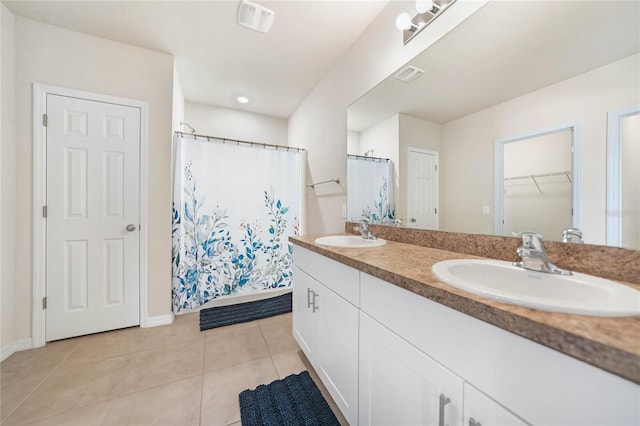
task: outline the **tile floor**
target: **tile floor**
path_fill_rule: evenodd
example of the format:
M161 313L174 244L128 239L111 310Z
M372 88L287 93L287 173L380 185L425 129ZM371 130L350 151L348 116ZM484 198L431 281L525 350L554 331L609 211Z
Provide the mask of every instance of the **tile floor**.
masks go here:
M18 425L77 426L108 425L171 425L240 425L238 395L241 391L308 369L343 425L348 424L340 414L293 338L291 314L200 332L198 312L176 317L172 325L149 328L131 328L49 343L44 347L15 353L0 364L0 421L3 426Z

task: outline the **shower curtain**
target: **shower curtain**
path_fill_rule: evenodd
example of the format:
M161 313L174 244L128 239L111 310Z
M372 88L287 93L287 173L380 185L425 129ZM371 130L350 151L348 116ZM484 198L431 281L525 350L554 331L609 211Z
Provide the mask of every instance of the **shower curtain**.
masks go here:
M242 292L250 292L290 286L292 267L291 259L292 249L287 236L300 234L305 153L296 149L264 147L260 144L251 145L175 133L174 180L172 238L172 267L173 311L195 308L217 297Z
M349 221L359 221L365 219L374 224L393 224L395 217L395 213L392 176L393 170L393 163L388 159L354 157L348 156L347 161L347 212Z

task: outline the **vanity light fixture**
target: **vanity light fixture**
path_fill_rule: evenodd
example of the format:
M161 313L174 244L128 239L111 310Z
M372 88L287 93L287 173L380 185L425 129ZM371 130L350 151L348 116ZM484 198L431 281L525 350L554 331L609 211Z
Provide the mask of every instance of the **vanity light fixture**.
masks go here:
M273 23L274 17L274 13L272 10L248 0L241 0L238 12L238 23L251 29L265 33L268 33Z
M405 12L399 15L396 20L396 27L403 31L403 40L405 45L429 24L445 11L452 4L457 0L416 0L415 7L417 13L412 19L410 14Z

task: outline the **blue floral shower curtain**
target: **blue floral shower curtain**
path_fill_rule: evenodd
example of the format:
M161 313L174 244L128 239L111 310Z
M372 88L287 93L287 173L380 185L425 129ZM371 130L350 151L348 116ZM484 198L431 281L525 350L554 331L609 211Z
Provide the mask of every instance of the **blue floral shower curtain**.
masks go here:
M303 170L306 154L295 149L277 149L256 145L238 144L211 138L203 140L192 135L176 133L172 232L173 312L197 307L217 297L242 292L249 292L291 286L291 248L287 236L300 234L302 207Z
M393 172L393 164L391 160L376 158L368 158L349 156L347 160L347 212L349 221L359 221L365 219L374 224L393 224L395 217L395 209L392 178Z

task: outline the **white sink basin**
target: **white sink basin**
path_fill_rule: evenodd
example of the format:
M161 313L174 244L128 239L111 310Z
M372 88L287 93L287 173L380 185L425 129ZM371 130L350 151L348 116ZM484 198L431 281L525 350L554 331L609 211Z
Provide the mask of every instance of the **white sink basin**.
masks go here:
M334 235L317 238L314 242L318 244L335 247L346 248L369 248L382 246L386 244L386 240L380 239L369 240L356 235Z
M494 260L459 259L439 262L433 265L432 271L440 281L465 291L481 296L503 302L547 311L609 317L640 315L640 291L609 280L575 272L570 276L563 276L527 270L514 266L509 262Z

